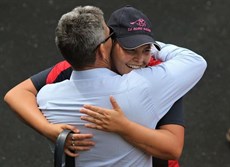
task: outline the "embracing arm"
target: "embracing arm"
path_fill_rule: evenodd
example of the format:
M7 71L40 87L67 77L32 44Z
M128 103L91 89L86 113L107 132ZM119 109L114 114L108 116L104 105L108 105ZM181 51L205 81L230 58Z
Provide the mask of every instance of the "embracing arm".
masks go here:
M182 152L184 141L184 127L177 125L165 125L161 126L161 130L151 129L138 124L127 119L113 97L111 97L110 100L113 107L113 110L103 108L89 105L85 105L81 112L86 114L90 116L82 116L82 119L91 122L91 123L86 124L87 127L116 133L123 137L126 141L138 148L151 155L158 158L165 159L179 159Z
M10 90L7 93L4 98L5 101L14 112L27 124L41 134L53 141L55 141L59 133L64 129L70 129L76 132L78 132L78 131L75 127L67 125L62 125L56 126L52 124L49 123L38 108L36 100L36 97L37 91L32 82L31 79L27 79L14 87Z
M181 155L183 149L184 139L184 127L183 127L179 125L165 125L160 128L162 129L155 130L157 129L153 129L147 128L136 123L128 120L125 120L123 126L124 124L123 129L119 133L125 140L144 151L145 152L152 155L154 157L155 157L168 160L169 159L179 159Z
M178 125L165 125L159 129L158 130L154 129L150 129L142 126L133 122L129 122L131 123L125 125L127 126L122 133L122 137L130 143L139 148L145 152L152 155L154 157L167 160L170 159L179 159L181 155L183 149L184 139L184 129L182 126Z
M42 113L38 108L36 99L37 91L38 90L47 83L47 75L51 76L49 83L54 82L53 78L56 78L55 82L59 82L69 77L71 70L68 69L69 66L64 62L61 62L52 68L43 71L20 83L7 92L4 98L5 101L15 114L16 113L21 119L21 120L41 134L49 139L54 142L58 136L64 129L68 129L74 131L73 137L77 140L75 146L71 146L71 138L69 137L66 143L65 152L70 156L77 156L77 154L71 152L70 150L89 150L95 143L91 140L93 136L92 134L79 134L79 130L75 127L70 125L62 124L53 124L49 123ZM62 71L64 67L65 72Z

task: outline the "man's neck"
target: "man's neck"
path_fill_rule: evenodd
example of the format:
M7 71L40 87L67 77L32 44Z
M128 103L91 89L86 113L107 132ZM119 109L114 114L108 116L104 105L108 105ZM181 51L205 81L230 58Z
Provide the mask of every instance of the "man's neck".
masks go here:
M107 58L102 58L102 56L98 55L97 54L95 62L91 64L87 64L87 65L83 67L77 68L74 70L80 71L92 69L97 68L106 68L111 70L111 62L110 57L106 59Z
M95 61L95 64L88 65L84 67L78 68L73 69L77 71L81 71L88 70L98 68L106 68L111 70L111 68L108 64L103 62L97 63Z

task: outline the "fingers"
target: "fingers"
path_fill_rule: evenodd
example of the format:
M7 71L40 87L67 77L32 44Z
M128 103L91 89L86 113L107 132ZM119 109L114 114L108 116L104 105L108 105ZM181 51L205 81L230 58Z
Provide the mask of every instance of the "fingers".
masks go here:
M81 116L81 118L82 120L90 122L91 123L87 123L86 122L85 127L99 130L108 131L107 129L108 123L106 120L99 120L95 118L88 116Z
M120 110L120 107L113 96L110 96L110 101L112 105L114 110Z
M76 152L71 151L73 150L68 149L64 149L65 154L71 157L76 157L80 155Z
M67 147L65 147L72 151L83 151L90 150L92 146L93 146L95 145L91 143L93 142L88 141L90 142L78 142L74 141Z
M85 124L86 127L89 128L95 129L102 130L106 131L106 129L102 126L95 124Z
M71 150L78 151L82 151L89 150L93 145L94 147L94 143L91 141L75 141L71 142L71 144L67 147Z
M63 124L62 127L63 130L66 129L73 131L75 133L80 133L80 131L74 126L69 125L65 124Z
M84 107L81 111L83 112L81 113L84 113L95 118L100 118L100 117L104 118L104 116L108 115L109 112L111 112L111 110L105 108L89 105L84 105ZM114 110L118 112L121 112L121 108L120 107L113 96L110 96L110 102L112 105Z
M73 141L80 140L90 139L94 136L91 134L71 134L70 138L72 139L70 140L75 140Z
M84 116L80 117L83 118L84 121L86 117L88 121L93 122L97 121L98 123L101 123L99 122L98 121L99 121L105 118L105 114L104 116L103 112L99 112L101 113L96 112L93 110L85 108L82 108L80 111L80 112L85 114L91 117Z
M69 146L75 148L76 150L75 146L84 146L88 147L93 146L96 144L91 140L90 139L94 136L91 134L70 134L72 135L68 136L66 143L67 147Z
M102 119L103 118L98 117L96 118L89 116L83 115L85 116L81 116L81 119L85 121L91 122L92 123L87 123L86 122L85 127L95 129L102 130L106 130L107 121ZM94 116L96 117L95 114Z
M103 115L105 115L103 114L107 111L103 108L91 105L86 104L85 106L84 104L84 108L87 109L89 110L87 111L93 111L89 113L94 113L92 112L97 113Z
M91 134L73 134L69 135L66 141L65 146L65 152L67 155L75 157L78 156L78 151L84 151L89 150L96 144L91 140L90 139L94 136Z

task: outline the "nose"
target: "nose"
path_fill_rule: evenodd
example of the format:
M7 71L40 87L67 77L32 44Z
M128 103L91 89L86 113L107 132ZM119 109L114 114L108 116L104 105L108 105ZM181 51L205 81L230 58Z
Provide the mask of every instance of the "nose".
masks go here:
M144 55L140 53L136 53L134 57L134 61L139 63L142 64L143 64L144 60Z

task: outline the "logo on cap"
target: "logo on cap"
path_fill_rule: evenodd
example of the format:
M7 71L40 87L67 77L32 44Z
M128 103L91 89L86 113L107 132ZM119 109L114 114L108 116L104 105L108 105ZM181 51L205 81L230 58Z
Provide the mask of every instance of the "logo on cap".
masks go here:
M145 20L141 18L137 20L129 23L131 24L129 25L134 25L135 26L136 24L136 27L129 27L128 30L129 32L134 31L144 31L151 32L151 29L145 27L147 26L147 25Z
M131 25L134 25L135 24L142 27L146 27L146 23L144 19L139 19L133 22L130 22Z

